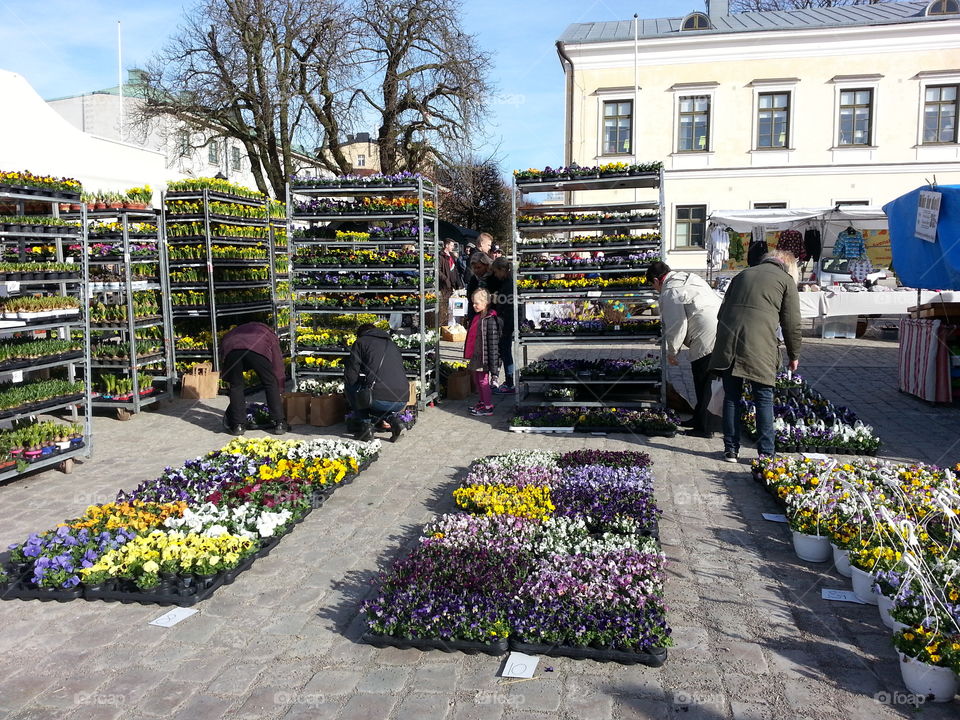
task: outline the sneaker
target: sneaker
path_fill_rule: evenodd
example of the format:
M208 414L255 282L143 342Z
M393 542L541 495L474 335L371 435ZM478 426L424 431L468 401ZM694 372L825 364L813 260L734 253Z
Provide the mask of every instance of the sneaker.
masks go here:
M363 429L358 432L354 435L354 439L358 441L366 442L371 441L374 437L373 429L371 425L366 424Z
M272 434L277 435L282 435L286 434L289 430L289 426L286 422L282 421L277 423L271 428L269 430Z
M469 408L468 410L472 415L476 415L482 407L483 406L479 403Z
M732 463L739 463L738 457L738 453L731 451L725 451L723 459L727 462Z
M234 436L244 436L246 428L242 425L230 425L225 416L223 420L223 425L225 432Z
M494 413L494 409L493 405L486 405L484 406L478 406L476 410L473 414L480 416L492 416Z
M516 390L514 386L504 384L499 386L494 392L498 394L515 394Z

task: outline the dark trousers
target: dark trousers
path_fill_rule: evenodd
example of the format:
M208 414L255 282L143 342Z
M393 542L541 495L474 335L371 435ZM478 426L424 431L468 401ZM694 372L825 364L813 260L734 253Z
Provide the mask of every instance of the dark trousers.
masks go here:
M691 362L691 368L694 384L696 403L693 418L693 429L697 431L709 431L709 421L707 409L710 400L711 382L709 370L711 355L709 354Z
M253 370L263 384L270 413L277 422L285 421L281 395L282 386L284 379L275 377L273 366L269 359L255 352L244 350L235 350L226 355L221 372L221 377L229 383L230 402L226 414L226 421L229 426L246 425L246 401L244 389L243 372L247 370Z
M741 414L740 401L742 397L744 380L733 376L729 370L723 374L724 399L723 418L724 450L739 453L741 429ZM773 403L773 386L752 382L752 394L756 411L756 423L758 432L757 449L759 454L771 455L775 454L775 433Z
M374 399L370 407L365 409L357 409L357 395L360 385L345 387L345 394L347 402L354 414L354 418L357 422L368 423L372 421L377 422L384 419L393 414L401 412L406 406L406 403L402 401L393 402Z
M503 363L505 375L505 385L509 387L514 387L514 379L515 365L513 357L513 334L512 330L505 330L501 336L498 346L501 362ZM496 380L496 375L494 375L492 380Z

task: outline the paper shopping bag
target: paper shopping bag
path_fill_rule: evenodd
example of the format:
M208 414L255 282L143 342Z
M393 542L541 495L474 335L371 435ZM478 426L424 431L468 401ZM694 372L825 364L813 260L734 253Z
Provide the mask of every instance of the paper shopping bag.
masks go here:
M307 424L309 416L311 395L308 393L292 392L283 394L282 396L285 418L287 423L292 426Z
M219 373L213 371L211 362L203 362L196 365L182 377L181 397L185 399L210 399L217 397L219 385Z
M471 391L471 381L470 374L467 370L464 369L455 371L448 376L447 383L447 400L463 400L469 398Z
M320 395L310 399L309 425L320 427L325 427L337 424L344 420L346 412L346 399L343 393Z

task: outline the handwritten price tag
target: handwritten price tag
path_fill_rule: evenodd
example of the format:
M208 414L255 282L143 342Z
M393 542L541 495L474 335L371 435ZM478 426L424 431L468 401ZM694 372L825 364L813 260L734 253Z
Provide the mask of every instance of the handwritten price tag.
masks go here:
M172 610L157 618L148 624L161 627L172 627L187 618L197 613L197 609L179 607Z
M771 522L784 523L788 522L786 516L781 514L762 513L762 517L766 520Z
M602 296L602 292L598 290L594 290L596 291L588 291L587 293L587 297L596 298L598 298Z
M501 677L522 678L532 678L538 664L539 660L538 656L533 656L518 652L511 652L507 660L502 673Z
M853 591L830 589L826 589L822 589L822 599L834 601L854 603L855 604L867 604L858 599Z

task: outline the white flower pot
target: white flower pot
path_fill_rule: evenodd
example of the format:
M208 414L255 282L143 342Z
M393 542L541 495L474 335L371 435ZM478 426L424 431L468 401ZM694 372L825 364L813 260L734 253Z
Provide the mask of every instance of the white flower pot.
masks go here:
M891 616L891 620L892 624L891 629L893 633L900 632L909 629L910 627L909 625L898 621Z
M899 653L901 671L904 683L911 693L928 698L932 696L933 702L951 702L958 691L958 677L951 669L930 665L911 658L906 657L903 653Z
M890 613L893 607L893 599L883 594L878 594L878 608L881 619L884 625L894 631L896 622L892 617Z
M833 554L833 562L838 572L845 577L851 577L851 566L849 560L849 551L845 549L840 549L831 543Z
M825 562L831 557L831 550L829 539L824 536L809 535L796 531L792 531L793 541L795 551L798 557L803 560L816 563Z
M854 566L851 566L852 574L851 578L852 582L852 588L857 598L863 602L874 605L878 605L878 596L873 592L872 588L874 581L872 574L865 572Z

